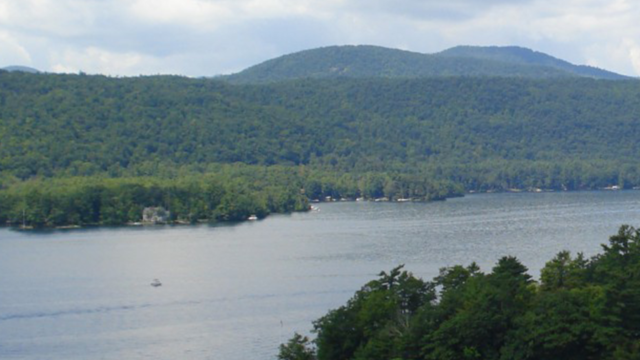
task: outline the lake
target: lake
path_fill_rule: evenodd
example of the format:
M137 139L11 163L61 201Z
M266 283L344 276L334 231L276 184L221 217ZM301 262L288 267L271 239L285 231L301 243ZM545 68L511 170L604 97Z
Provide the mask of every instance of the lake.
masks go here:
M503 254L517 256L536 278L545 262L563 249L594 255L621 224L640 225L640 191L614 191L529 194L480 194L434 203L389 203L357 202L317 204L321 211L271 216L264 220L231 225L130 227L45 231L16 231L0 227L0 359L182 359L275 360L278 346L296 331L308 334L314 320L343 303L378 273L401 264L420 277L432 279L441 267L476 262L487 272ZM155 277L164 284L158 288L149 285Z

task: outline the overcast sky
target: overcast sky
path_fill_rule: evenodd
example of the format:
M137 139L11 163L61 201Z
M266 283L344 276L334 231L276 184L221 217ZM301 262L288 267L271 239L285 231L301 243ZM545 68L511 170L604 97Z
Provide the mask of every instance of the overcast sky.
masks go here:
M640 0L318 0L0 0L0 66L24 65L50 72L83 72L123 76L146 74L176 74L192 76L207 76L235 72L268 59L292 52L329 45L368 44L428 53L436 52L458 45L518 45L541 51L577 64L588 64L628 75L640 76Z

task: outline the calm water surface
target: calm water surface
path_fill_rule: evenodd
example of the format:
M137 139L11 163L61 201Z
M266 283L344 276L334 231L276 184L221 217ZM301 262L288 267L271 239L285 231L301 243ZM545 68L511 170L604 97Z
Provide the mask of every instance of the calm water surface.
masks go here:
M527 194L481 194L435 203L346 203L320 204L320 212L276 216L260 221L230 226L115 228L42 232L22 232L0 229L0 359L177 359L274 360L278 345L296 332L307 333L313 320L345 302L359 287L378 273L402 263L417 275L430 280L440 267L475 262L488 271L499 257L509 254L519 257L536 277L543 264L563 248L593 256L621 224L640 225L640 191ZM154 289L148 283L158 277L164 285Z

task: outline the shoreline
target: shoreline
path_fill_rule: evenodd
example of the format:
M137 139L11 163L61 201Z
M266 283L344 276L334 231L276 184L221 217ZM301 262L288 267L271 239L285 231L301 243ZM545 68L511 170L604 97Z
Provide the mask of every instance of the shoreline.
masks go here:
M419 199L405 198L392 199L386 198L344 198L336 199L331 197L327 197L323 200L317 199L309 200L310 204L334 203L347 202L369 202L374 203L378 202L389 203L428 203L463 197L467 195L500 194L534 194L557 193L596 192L616 192L639 191L640 187L635 187L631 189L610 188L588 189L573 190L543 189L510 189L504 190L468 191L458 196L452 196L441 199L423 200ZM8 228L15 231L66 230L73 230L93 228L114 227L146 227L169 226L186 226L206 224L237 224L266 219L269 215L262 218L253 218L250 215L247 219L230 221L231 220L213 221L206 219L200 219L195 222L190 222L182 220L177 220L169 222L129 222L121 224L90 224L80 225L74 224L55 226L48 226L40 227L6 224L0 225L0 227ZM308 209L294 212L310 212L317 211L316 207L310 205Z

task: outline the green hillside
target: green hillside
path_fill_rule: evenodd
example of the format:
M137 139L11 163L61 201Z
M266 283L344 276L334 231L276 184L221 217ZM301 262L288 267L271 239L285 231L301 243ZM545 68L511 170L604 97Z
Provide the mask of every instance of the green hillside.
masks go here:
M117 177L132 172L138 175L153 175L157 165L198 167L214 163L241 163L260 166L304 166L340 173L361 173L370 172L408 174L460 183L468 190L520 188L591 188L617 184L627 187L640 185L637 167L640 156L640 88L636 81L606 81L574 78L550 80L483 78L309 80L268 85L234 86L218 81L163 76L122 79L79 75L33 75L18 73L0 73L0 167L5 178L10 175L20 179L57 176L81 176L107 173Z
M277 82L296 79L355 78L413 78L463 76L470 77L485 77L550 78L587 77L603 79L624 79L621 75L590 67L573 65L548 55L517 47L458 47L436 54L425 54L374 46L332 46L299 52L279 57L254 66L236 74L220 77L225 80L237 84Z
M512 64L548 67L568 72L577 76L601 79L619 80L627 78L627 77L608 71L584 65L575 65L568 62L543 53L520 47L512 46L503 47L491 46L487 47L471 46L458 46L436 54L435 56L457 58L470 58L474 59L495 61Z

